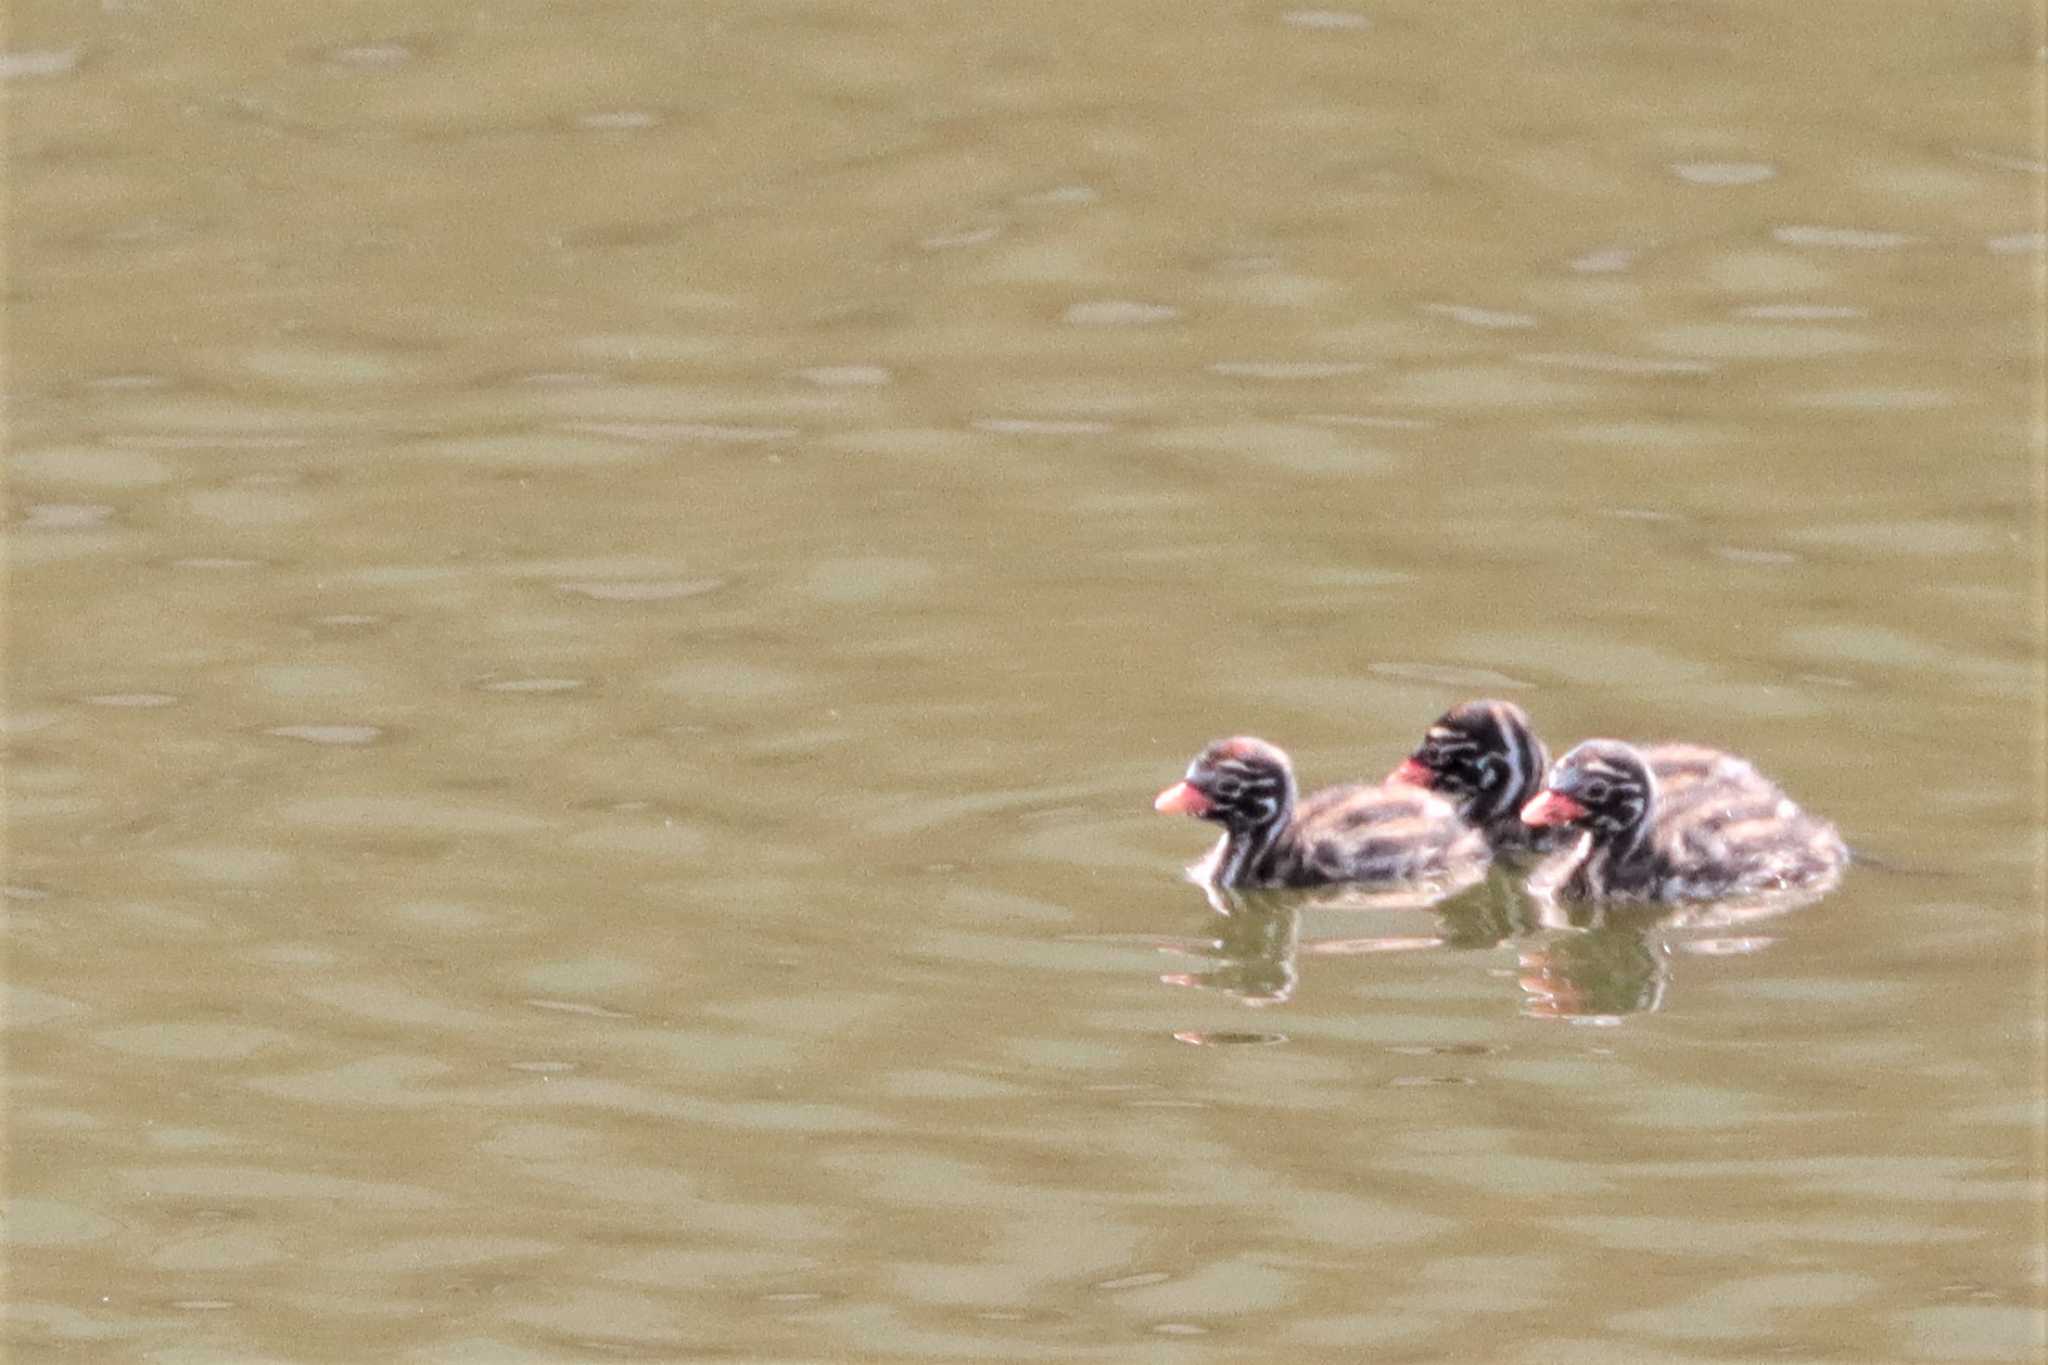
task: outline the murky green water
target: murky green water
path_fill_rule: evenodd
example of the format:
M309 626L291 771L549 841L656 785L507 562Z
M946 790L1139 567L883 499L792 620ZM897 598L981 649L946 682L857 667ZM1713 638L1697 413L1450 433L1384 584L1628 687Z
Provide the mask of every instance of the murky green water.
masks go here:
M0 68L13 122L7 860L10 1334L22 1360L786 1360L2012 1361L2036 1358L2043 1322L2040 498L2034 439L2043 152L2028 122L2042 32L2021 6L918 6L164 5L20 8ZM1147 806L1205 739L1250 730L1290 746L1310 783L1383 773L1445 704L1479 693L1519 699L1556 743L1593 733L1696 739L1743 751L1891 865L1790 916L1546 924L1499 878L1435 910L1264 905L1226 919L1176 876L1204 834Z

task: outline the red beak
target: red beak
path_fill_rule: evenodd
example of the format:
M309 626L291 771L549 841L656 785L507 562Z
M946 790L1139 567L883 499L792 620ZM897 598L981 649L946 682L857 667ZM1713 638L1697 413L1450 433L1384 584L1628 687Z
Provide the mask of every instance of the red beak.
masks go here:
M1434 787L1435 773L1429 768L1412 756L1403 760L1386 778L1388 784L1408 785L1427 789Z
M1213 802L1199 790L1186 781L1181 781L1163 790L1154 801L1155 810L1163 813L1202 816L1212 808Z
M1554 790L1545 790L1525 805L1520 814L1523 823L1538 828L1569 824L1582 818L1588 813L1588 808L1572 798Z

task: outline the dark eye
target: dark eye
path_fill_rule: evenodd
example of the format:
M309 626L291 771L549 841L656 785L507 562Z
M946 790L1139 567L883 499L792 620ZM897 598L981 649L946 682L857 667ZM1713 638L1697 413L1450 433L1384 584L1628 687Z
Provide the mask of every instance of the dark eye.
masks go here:
M1589 803L1597 803L1605 800L1610 794L1609 784L1603 779L1593 779L1584 783L1580 789L1579 795Z
M1212 785L1213 795L1220 799L1229 800L1241 795L1243 785L1237 778L1225 776L1216 778Z

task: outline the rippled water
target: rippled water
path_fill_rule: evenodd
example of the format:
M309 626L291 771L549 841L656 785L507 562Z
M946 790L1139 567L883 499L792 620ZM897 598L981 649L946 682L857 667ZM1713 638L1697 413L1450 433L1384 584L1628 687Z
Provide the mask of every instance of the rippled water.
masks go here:
M1564 4L1211 10L1123 3L1019 8L116 5L18 15L1 67L14 118L7 740L10 1337L23 1358L214 1359L2021 1360L2042 1346L2041 534L2036 412L2043 164L2026 97L2041 80L2039 25L2014 8ZM1310 784L1384 772L1449 702L1512 695L1556 744L1591 733L1694 739L1744 751L1875 857L1826 902L1783 915L1545 917L1501 875L1433 909L1260 899L1221 915L1177 875L1205 833L1147 808L1204 740L1248 730L1289 745Z

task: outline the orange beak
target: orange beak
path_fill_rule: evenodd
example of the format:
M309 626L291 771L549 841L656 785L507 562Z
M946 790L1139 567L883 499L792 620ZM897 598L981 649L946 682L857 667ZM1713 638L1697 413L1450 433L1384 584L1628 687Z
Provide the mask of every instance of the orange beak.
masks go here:
M1213 806L1213 802L1199 790L1186 781L1181 781L1163 790L1154 801L1155 810L1164 813L1200 816L1208 812Z
M1587 807L1572 798L1554 790L1545 790L1525 805L1519 816L1526 825L1539 828L1569 824L1582 818L1588 813Z
M1435 773L1429 768L1412 756L1403 760L1387 777L1387 784L1408 785L1427 789L1434 787Z

